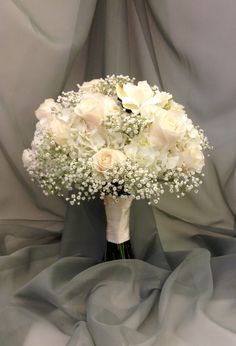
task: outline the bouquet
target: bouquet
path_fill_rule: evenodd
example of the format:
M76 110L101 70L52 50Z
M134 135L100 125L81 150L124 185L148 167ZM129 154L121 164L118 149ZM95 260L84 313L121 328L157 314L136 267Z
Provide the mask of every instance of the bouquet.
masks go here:
M38 121L31 148L23 151L23 162L32 180L38 182L46 195L56 194L64 197L72 205L99 197L105 201L105 205L107 217L107 240L111 243L120 245L129 241L129 210L132 200L147 199L149 204L157 204L161 196L166 191L177 194L177 199L193 189L196 193L201 182L202 170L204 163L204 150L211 148L202 129L194 125L192 121L187 115L183 106L175 101L170 93L159 90L157 86L151 86L145 81L141 81L135 84L135 80L123 75L112 75L102 79L96 79L78 86L78 91L63 92L57 99L46 99L35 112ZM119 247L124 257L124 247Z

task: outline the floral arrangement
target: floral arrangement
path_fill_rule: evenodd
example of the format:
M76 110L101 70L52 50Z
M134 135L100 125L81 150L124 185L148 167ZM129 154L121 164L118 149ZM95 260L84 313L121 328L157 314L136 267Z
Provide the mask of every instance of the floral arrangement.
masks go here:
M56 194L64 197L72 204L79 204L83 200L94 199L97 194L102 200L107 194L115 199L130 196L134 199L146 199L157 204L161 196L167 189L179 197L192 190L196 192L201 183L202 169L204 165L204 158L203 151L210 148L208 141L201 129L193 124L186 114L183 106L174 101L171 94L159 90L157 86L150 86L145 80L135 84L135 80L127 76L113 75L102 79L98 79L83 83L77 91L64 92L56 99L46 99L35 112L38 121L31 148L23 151L23 162L33 181L37 181L46 195Z

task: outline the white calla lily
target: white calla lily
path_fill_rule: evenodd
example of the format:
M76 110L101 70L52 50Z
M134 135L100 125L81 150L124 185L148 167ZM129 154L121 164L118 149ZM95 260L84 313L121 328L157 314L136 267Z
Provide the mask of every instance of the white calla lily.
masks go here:
M159 96L155 93L146 81L142 81L135 85L131 83L124 84L123 86L117 85L116 90L118 97L121 101L124 108L130 110L135 114L137 114L140 112L140 108L144 105L151 104L156 104L158 101Z

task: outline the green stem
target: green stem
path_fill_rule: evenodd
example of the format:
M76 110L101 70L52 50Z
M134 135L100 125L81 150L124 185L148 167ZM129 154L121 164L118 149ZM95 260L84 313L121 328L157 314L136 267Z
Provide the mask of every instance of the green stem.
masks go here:
M107 242L107 246L105 251L104 258L105 261L121 259L130 259L134 258L133 255L130 242L128 241L123 243L118 244L112 243Z

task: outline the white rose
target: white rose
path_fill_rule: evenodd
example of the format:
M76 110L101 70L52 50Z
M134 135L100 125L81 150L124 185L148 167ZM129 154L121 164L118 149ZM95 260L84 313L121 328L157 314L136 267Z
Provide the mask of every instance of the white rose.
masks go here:
M126 157L121 151L107 148L103 148L92 157L93 163L93 169L98 172L103 173L114 168L114 167L118 165L118 166L123 165L126 159Z
M79 83L78 86L80 89L81 90L86 92L90 92L94 91L94 90L99 83L100 83L100 79L93 79L93 80L86 82L84 82L80 87Z
M97 93L95 94L88 94L83 96L79 104L74 108L74 112L85 121L89 128L95 128L100 126L105 118L109 114L120 114L120 109L113 99L108 96Z
M201 171L204 165L204 156L200 146L198 145L191 145L185 149L180 155L182 163L186 169L191 170L197 171Z
M58 110L58 106L55 101L51 98L50 99L46 99L39 107L35 112L36 117L40 120L46 118L46 119L51 116L52 110Z
M104 118L104 113L103 96L100 94L87 94L89 95L84 95L78 105L74 108L74 112L82 118L86 123L89 127L98 127L102 122Z
M68 125L64 122L55 117L53 117L48 124L47 130L51 133L55 141L58 145L63 145L67 144L68 139L70 130Z
M29 149L25 149L23 152L22 157L23 164L25 168L27 168L31 166L32 162L34 159L34 152L33 154L32 150Z
M186 131L186 123L187 117L184 112L177 112L171 110L167 111L163 109L159 109L159 111L150 127L150 143L159 147L166 147L168 148L175 145L176 141L182 138Z
M146 81L141 81L143 82L138 82L138 86L131 83L124 84L123 86L117 85L116 90L118 97L122 102L123 107L127 109L132 111L134 114L138 114L140 110L141 107L145 104L153 104L157 103L158 97Z

